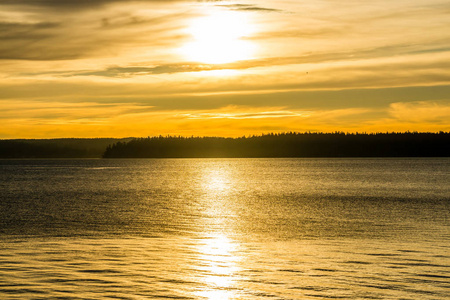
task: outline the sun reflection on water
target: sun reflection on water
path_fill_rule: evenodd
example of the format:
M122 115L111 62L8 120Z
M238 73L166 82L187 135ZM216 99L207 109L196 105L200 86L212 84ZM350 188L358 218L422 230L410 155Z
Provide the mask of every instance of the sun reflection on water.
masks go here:
M225 235L220 233L214 233L209 235L199 243L198 250L202 264L200 269L203 275L202 280L205 285L205 289L196 292L196 295L208 299L235 299L236 295L236 280L237 274L240 269L238 264L239 260L239 256L235 255L237 250L237 244Z
M227 179L226 176L227 175L222 172L217 171L213 171L208 174L207 173L207 178L205 181L205 187L208 192L213 192L222 193L227 191L229 187L227 183Z
M202 213L205 217L203 220L203 226L210 231L213 227L220 232L226 232L230 227L230 222L235 218L235 209L233 201L233 190L235 187L234 179L231 172L227 167L222 165L218 166L214 165L204 169L202 179L202 187L203 193L201 201L202 209L201 207Z
M232 238L234 213L233 196L233 190L235 187L234 177L232 171L226 165L216 162L212 162L202 170L202 194L201 201L203 216L200 229L199 236L196 242L196 250L198 261L196 268L198 271L200 285L193 296L204 299L221 299L226 300L238 298L239 291L238 284L240 277L241 265L240 246L238 242Z

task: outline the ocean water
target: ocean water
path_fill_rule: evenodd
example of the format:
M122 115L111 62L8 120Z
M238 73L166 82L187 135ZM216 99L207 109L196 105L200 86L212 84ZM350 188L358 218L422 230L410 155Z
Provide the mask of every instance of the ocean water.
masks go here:
M0 160L0 299L450 299L450 159L405 159L155 159L103 160Z

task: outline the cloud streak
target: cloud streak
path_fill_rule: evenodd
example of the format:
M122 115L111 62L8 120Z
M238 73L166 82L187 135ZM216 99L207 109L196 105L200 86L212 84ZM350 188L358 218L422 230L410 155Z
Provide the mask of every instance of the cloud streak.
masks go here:
M442 101L438 102L434 101L427 102L423 101L415 102L402 102L394 103L390 104L389 109L389 114L395 119L403 122L416 123L433 123L437 124L441 123L446 123L450 118L450 100L448 101Z
M55 22L41 21L46 16L42 16L38 21L6 22L0 22L0 59L29 60L60 60L77 59L93 57L101 57L106 54L116 56L126 49L126 43L133 44L136 49L144 47L161 47L173 43L170 33L175 27L169 24L184 17L179 13L158 15L152 16L144 16L114 12L104 12L96 16L88 15L84 18L77 19L71 18L64 20L64 18L55 18ZM146 39L145 35L150 31L153 39Z
M225 4L221 5L218 5L218 6L227 8L231 10L240 11L246 11L265 12L281 12L281 10L277 9L262 7L254 5L246 4Z
M189 0L2 0L0 5L9 6L23 6L48 8L58 10L88 9L93 8L100 6L109 5L119 3L125 4L134 3L145 3L149 4L153 3L170 2L186 2Z
M431 48L419 50L406 46L400 46L394 49L381 48L369 49L357 53L349 52L314 54L295 57L274 57L241 61L224 64L203 64L192 62L184 62L151 66L111 66L104 69L96 70L71 71L26 73L22 75L31 75L46 74L65 77L82 76L95 76L117 78L128 78L138 76L199 72L225 70L246 70L264 67L266 68L303 65L305 70L302 75L317 74L327 75L320 69L322 65L328 67L330 73L342 74L359 72L364 76L369 76L383 78L389 77L394 78L398 76L398 72L410 71L409 76L426 72L436 78L441 77L442 82L449 80L450 73L444 71L450 69L450 62L438 58L438 53L448 58L450 54L450 48ZM395 61L385 59L386 53L395 51L404 58ZM436 53L436 60L422 59L427 53ZM334 63L340 63L333 66Z
M307 116L307 113L302 113L287 111L265 111L261 112L239 113L234 112L212 113L195 113L181 114L177 116L189 119L255 119L278 118L283 118L292 117Z

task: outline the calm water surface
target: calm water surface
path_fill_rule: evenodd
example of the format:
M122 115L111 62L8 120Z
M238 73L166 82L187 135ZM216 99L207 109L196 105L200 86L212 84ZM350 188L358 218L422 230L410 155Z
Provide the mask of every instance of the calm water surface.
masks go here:
M138 159L134 160L0 160L0 299L305 299L450 299L450 159Z

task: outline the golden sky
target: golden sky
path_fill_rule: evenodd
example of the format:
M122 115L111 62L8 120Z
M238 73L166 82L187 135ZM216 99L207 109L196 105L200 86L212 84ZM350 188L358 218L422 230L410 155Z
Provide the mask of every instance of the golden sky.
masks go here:
M271 132L300 131L344 131L348 132L407 131L450 131L450 2L446 0L385 0L253 1L111 0L1 0L0 8L0 138L109 137L172 135L238 136Z

